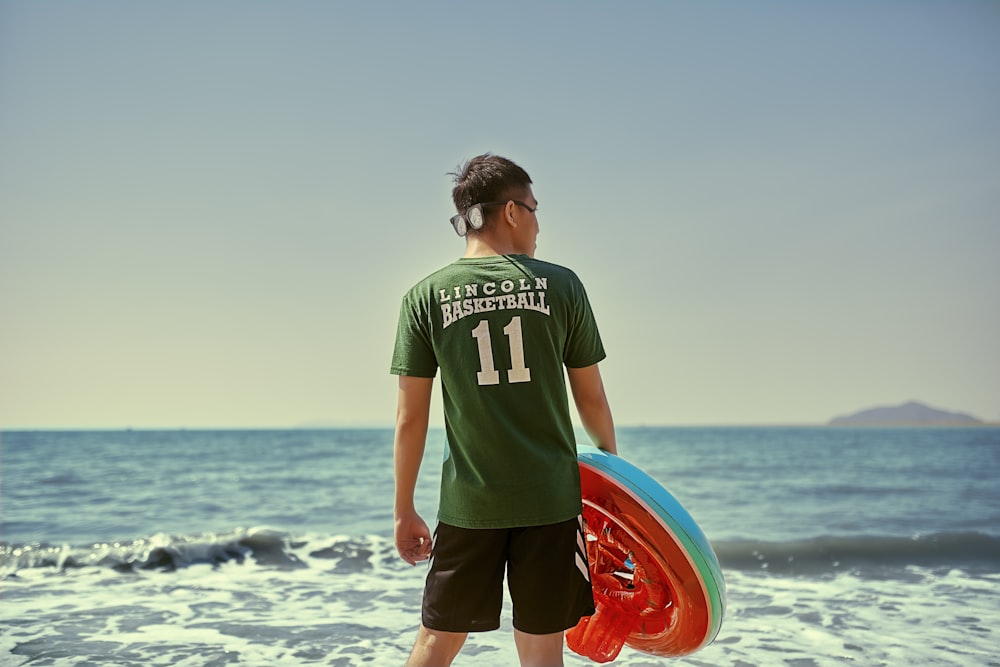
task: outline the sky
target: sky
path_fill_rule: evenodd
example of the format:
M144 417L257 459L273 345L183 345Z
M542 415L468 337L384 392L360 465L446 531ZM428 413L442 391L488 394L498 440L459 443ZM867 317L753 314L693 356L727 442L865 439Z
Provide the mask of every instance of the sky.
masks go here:
M451 172L469 157L489 151L514 159L530 173L540 207L537 257L571 267L586 285L609 356L600 365L615 418L619 425L739 425L824 423L836 415L914 400L1000 422L1000 2L963 0L466 2L0 1L0 428L245 428L392 425L397 381L388 371L400 298L413 283L463 253L463 243L449 227Z

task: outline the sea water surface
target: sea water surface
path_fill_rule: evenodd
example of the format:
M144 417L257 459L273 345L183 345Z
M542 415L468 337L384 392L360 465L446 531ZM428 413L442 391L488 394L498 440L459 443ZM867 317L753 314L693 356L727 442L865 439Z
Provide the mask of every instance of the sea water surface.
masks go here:
M419 621L424 566L409 567L397 557L391 541L392 431L370 430L35 432L0 433L0 665L269 665L403 665ZM620 453L664 484L700 523L720 558L728 585L728 611L716 643L691 656L669 661L624 649L616 664L638 667L669 664L707 666L1000 665L1000 428L942 429L813 428L620 428ZM517 665L507 607L500 631L472 636L455 665ZM432 431L417 493L418 511L433 522L444 432ZM567 665L589 664L567 650Z

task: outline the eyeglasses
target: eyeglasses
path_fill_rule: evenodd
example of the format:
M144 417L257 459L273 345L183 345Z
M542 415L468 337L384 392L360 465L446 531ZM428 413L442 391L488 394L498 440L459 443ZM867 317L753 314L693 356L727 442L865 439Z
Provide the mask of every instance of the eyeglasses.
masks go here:
M470 228L474 230L478 230L482 228L485 222L483 217L482 210L484 207L491 206L504 205L510 202L522 207L532 214L538 210L538 206L532 207L519 200L508 199L502 201L488 202L476 204L471 207L463 214L458 214L449 219L458 236L465 236Z

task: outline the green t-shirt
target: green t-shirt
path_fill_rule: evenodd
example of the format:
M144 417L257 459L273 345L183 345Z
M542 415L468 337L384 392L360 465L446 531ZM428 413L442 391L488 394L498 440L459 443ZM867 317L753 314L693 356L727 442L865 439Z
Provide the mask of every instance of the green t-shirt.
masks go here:
M563 366L582 368L599 362L606 356L583 284L571 270L520 254L477 258L462 258L417 283L402 300L391 370L396 375L434 377L440 367L447 441L442 473L439 521L465 528L502 528L549 524L571 519L581 512L579 471Z

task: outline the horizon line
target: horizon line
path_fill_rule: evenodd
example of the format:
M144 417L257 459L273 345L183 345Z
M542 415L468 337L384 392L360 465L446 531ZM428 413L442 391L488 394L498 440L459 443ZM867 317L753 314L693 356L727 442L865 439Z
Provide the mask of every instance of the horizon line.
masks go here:
M47 432L80 431L105 432L166 431L297 431L346 430L394 430L394 424L344 423L340 424L301 424L297 425L191 426L178 425L170 426L13 426L0 426L0 434L7 432ZM915 422L835 424L828 422L775 422L743 423L640 423L616 424L615 429L670 428L836 428L844 429L855 428L963 428L1000 427L1000 421L982 421L978 423L941 422L919 423ZM431 430L444 428L443 424L429 426ZM583 429L582 425L574 423L574 428Z

